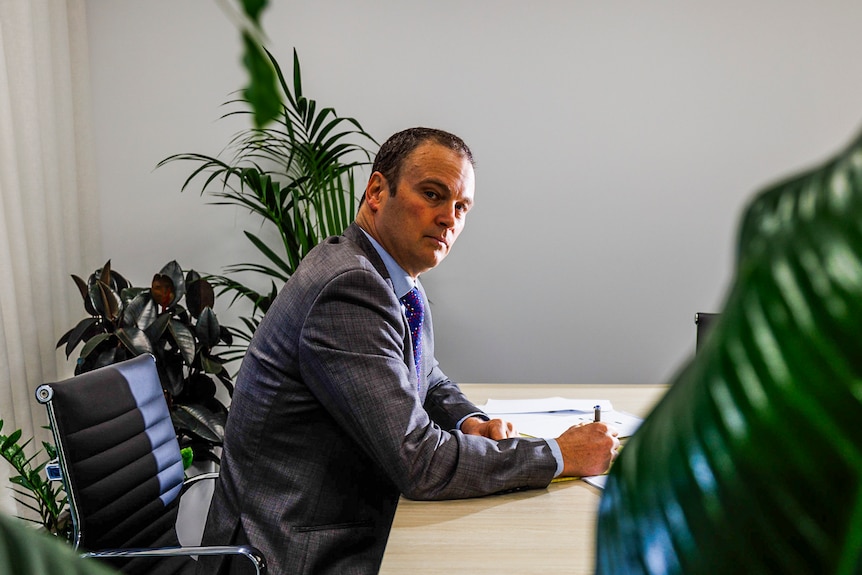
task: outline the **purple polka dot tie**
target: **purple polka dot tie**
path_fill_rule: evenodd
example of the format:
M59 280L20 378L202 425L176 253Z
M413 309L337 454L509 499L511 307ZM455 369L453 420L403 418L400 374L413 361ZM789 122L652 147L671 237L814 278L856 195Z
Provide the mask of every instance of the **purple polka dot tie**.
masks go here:
M418 378L421 373L421 345L422 331L421 329L424 318L424 304L420 293L418 287L414 287L412 290L400 298L403 305L410 329L413 348L413 352Z

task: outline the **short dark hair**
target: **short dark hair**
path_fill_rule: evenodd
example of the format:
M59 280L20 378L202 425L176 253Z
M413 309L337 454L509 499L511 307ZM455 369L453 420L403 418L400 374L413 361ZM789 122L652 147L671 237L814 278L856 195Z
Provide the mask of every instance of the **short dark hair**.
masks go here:
M463 140L457 136L442 130L422 127L415 127L398 132L385 141L380 148L373 163L372 172L380 172L388 182L390 189L390 194L394 194L399 181L401 168L405 159L413 151L422 144L430 141L445 147L457 153L474 165L472 152Z

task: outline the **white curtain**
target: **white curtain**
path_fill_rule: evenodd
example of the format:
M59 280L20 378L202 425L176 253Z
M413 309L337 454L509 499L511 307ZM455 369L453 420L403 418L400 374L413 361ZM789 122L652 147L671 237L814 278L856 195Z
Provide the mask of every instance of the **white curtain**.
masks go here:
M3 435L21 427L25 437L35 436L37 447L51 436L42 428L46 423L45 409L35 401L34 390L39 384L70 376L75 364L54 347L59 337L85 315L81 300L69 274L97 268L100 255L99 207L93 171L85 1L81 0L0 0L0 419L4 419ZM11 468L5 461L0 461L0 512L23 513L14 504L8 478Z

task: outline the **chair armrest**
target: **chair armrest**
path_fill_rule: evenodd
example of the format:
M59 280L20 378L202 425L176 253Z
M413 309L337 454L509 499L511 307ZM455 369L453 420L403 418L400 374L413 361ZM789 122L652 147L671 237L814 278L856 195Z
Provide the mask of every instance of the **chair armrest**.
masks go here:
M134 549L112 549L96 551L82 554L82 557L107 559L116 558L155 557L186 556L219 555L241 555L251 561L257 575L265 575L267 571L265 558L262 553L252 546L195 546L191 547L144 548Z
M214 480L218 478L218 472L205 472L188 478L184 480L183 485L181 491L183 493L197 483L204 480Z

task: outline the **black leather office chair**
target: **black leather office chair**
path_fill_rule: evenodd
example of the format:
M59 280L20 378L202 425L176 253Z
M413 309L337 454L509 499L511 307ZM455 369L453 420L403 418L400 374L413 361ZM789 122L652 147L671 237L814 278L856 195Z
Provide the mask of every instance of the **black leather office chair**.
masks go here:
M712 326L712 323L721 315L717 313L707 313L699 312L695 314L694 321L696 325L696 352L699 350L706 338Z
M62 382L42 385L35 390L38 401L46 405L58 452L58 461L69 502L74 528L74 543L90 556L106 560L124 573L155 573L168 575L194 572L193 556L212 554L244 555L254 564L256 573L265 573L266 568L263 556L253 547L180 547L175 527L180 497L185 481L180 451L153 357L143 355L130 360L87 372Z

